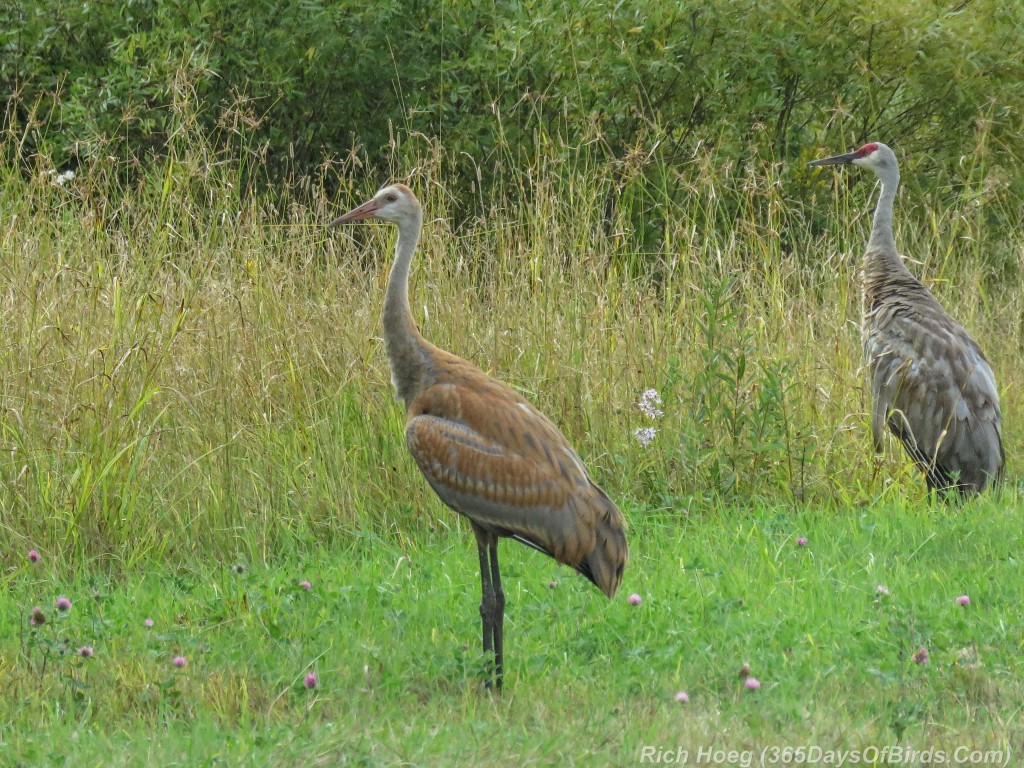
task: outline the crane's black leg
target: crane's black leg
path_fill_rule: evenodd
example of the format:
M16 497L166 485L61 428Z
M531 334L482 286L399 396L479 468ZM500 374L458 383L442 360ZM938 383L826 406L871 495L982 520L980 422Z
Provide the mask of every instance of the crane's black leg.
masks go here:
M491 582L494 598L492 624L493 636L493 645L495 656L495 673L496 687L500 692L503 684L503 625L505 598L501 583L498 556L498 536L492 536L489 546L491 573Z
M474 526L474 531L477 537L482 589L482 598L480 606L480 612L482 623L483 651L490 667L492 655L494 651L494 619L495 597L489 560L489 535L484 531ZM492 686L492 672L489 667L485 684L488 689Z

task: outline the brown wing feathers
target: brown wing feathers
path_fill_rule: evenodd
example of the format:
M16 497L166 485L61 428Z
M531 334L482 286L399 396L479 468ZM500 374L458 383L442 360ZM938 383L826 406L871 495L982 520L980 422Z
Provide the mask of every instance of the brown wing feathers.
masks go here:
M446 504L492 533L517 539L577 569L611 596L620 582L627 555L623 521L620 512L599 487L591 481L578 457L555 426L519 395L461 360L453 359L437 368L435 382L410 403L406 434L408 448L432 487Z

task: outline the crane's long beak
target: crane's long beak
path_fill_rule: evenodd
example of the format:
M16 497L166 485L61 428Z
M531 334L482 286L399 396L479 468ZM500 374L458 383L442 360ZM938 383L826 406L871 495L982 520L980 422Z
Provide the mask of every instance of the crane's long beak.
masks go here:
M380 207L380 203L375 199L371 199L339 217L328 224L328 229L334 228L340 225L373 217Z
M809 162L807 166L814 167L831 165L846 164L851 163L858 157L857 152L850 152L843 154L837 155L816 160Z

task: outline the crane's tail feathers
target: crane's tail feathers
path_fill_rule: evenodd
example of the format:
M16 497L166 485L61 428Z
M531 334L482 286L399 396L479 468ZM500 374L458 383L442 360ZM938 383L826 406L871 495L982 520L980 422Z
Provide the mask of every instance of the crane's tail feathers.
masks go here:
M592 570L588 561L584 559L576 566L576 570L583 576L596 586L600 587L601 586L598 582Z
M591 551L575 563L555 554L547 547L526 535L509 531L502 531L498 535L507 536L572 567L605 593L609 598L613 598L621 583L628 558L628 547L625 534L625 520L616 506L598 486L592 486L594 492L579 503L594 507L595 528L594 533L594 545Z
M594 486L596 492L594 501L599 507L596 517L595 547L576 567L578 571L592 582L606 594L609 599L613 598L621 583L628 558L628 548L625 532L625 520L618 508L599 487Z
M972 431L962 427L954 437L952 446L946 447L940 445L935 456L929 454L918 445L912 433L901 425L890 421L890 427L903 444L908 455L923 470L928 488L944 495L954 491L962 498L971 496L998 482L1001 478L1005 465L1005 455L998 427L989 423L984 429ZM939 456L945 456L941 462Z
M926 484L930 490L936 491L942 496L953 490L962 493L970 489L959 481L959 473L939 463L936 458L925 453L917 444L910 433L899 436L908 455L924 473Z

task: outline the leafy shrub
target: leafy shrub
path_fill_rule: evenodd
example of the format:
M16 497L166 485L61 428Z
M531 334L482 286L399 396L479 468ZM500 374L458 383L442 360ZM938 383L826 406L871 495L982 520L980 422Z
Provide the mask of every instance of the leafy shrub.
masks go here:
M175 101L193 92L205 130L225 141L245 136L244 146L263 151L272 173L309 171L323 156L336 157L357 146L375 174L382 170L396 136L420 133L438 139L463 163L464 184L487 181L496 164L533 157L542 141L573 145L600 137L599 150L620 161L684 164L698 146L711 145L721 163L742 163L752 154L784 161L802 161L819 143L838 149L871 137L888 141L910 154L929 153L925 166L942 183L957 177L959 159L971 146L975 120L988 120L994 161L1012 170L1022 127L1024 63L1016 54L1024 7L995 0L960 3L809 2L765 4L736 0L697 0L688 4L583 2L467 3L455 9L431 2L289 2L218 0L94 4L30 0L0 8L0 87L5 91L7 124L26 132L25 152L43 151L59 167L100 146L122 159L161 150L173 129Z

